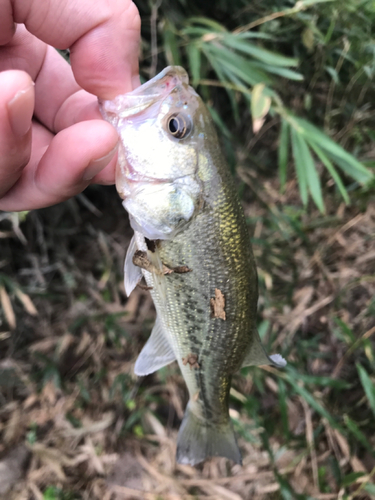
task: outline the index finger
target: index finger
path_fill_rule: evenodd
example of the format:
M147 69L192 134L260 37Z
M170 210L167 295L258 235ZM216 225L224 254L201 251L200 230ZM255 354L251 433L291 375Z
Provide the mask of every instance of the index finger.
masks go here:
M76 80L80 86L89 92L105 99L110 99L120 93L128 92L138 85L138 55L140 35L140 18L136 5L130 0L67 0L63 2L59 0L25 2L24 0L6 0L0 9L9 15L0 18L1 43L9 42L14 32L13 22L23 23L30 32L46 43L60 49L70 48L72 69ZM13 11L13 20L10 15Z

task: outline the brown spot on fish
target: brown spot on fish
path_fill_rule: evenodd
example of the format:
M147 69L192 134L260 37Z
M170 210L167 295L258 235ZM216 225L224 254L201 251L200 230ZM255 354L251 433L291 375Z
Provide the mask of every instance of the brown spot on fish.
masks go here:
M210 298L211 315L214 319L215 318L221 319L225 321L226 320L225 305L225 297L221 291L222 290L220 290L216 288L215 291L215 298Z
M197 361L198 359L198 358L197 354L190 353L184 358L182 358L182 362L185 367L188 363L191 370L193 368L195 369L200 368L200 366Z
M187 273L193 271L188 266L184 265L182 266L177 266L173 268L172 268L174 273L181 274Z
M147 256L147 252L139 250L137 250L134 254L132 260L134 265L150 272L155 272L156 270L155 266L151 263Z
M191 271L185 266L179 266L176 268L172 268L168 267L163 264L163 267L161 271L155 267L153 263L149 259L146 251L137 250L134 254L132 260L134 265L141 268L146 270L146 271L160 275L167 275L176 272L187 272ZM181 268L185 268L189 270L181 270ZM149 242L152 240L148 240Z
M141 289L147 291L152 290L153 288L153 287L141 284L142 283L138 283L137 286Z

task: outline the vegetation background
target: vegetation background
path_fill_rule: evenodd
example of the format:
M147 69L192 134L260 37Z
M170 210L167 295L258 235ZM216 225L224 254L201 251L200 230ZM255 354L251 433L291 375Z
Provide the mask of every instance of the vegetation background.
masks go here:
M6 499L68 500L163 499L375 499L375 194L374 103L375 42L374 38L375 4L373 0L322 1L316 0L221 0L205 3L198 0L138 0L143 23L141 69L145 81L168 64L182 64L189 72L192 83L207 103L215 121L245 209L260 278L259 330L269 351L280 352L289 362L282 372L269 367L244 369L234 377L230 401L232 417L244 458L243 468L217 457L196 468L174 464L176 436L186 402L185 386L177 367L172 365L140 381L133 376L133 364L151 329L155 315L149 293L139 288L126 300L122 283L124 254L131 236L127 216L113 187L91 187L83 195L51 208L22 214L0 213L0 497Z

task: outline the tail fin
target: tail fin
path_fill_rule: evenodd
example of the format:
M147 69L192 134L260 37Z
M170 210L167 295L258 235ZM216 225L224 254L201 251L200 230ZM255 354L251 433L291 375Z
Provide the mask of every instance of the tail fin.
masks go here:
M176 459L178 463L184 464L195 465L203 461L208 457L213 456L220 456L228 458L237 463L242 464L242 459L230 421L225 424L213 425L202 419L195 416L188 405L178 434Z

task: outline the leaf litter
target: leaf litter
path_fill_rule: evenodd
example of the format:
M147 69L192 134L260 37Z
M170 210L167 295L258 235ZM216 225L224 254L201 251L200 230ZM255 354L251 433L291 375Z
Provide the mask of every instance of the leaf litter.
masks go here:
M122 281L123 259L131 234L125 214L112 188L95 188L85 194L89 204L81 206L76 199L29 215L21 225L26 242L6 226L1 250L2 302L0 320L0 497L9 500L44 499L49 487L67 493L61 498L98 500L143 499L274 499L301 494L318 499L351 498L371 498L375 463L375 457L353 437L353 429L367 440L370 448L375 449L374 418L359 379L354 360L368 368L373 361L375 330L374 313L375 281L374 276L375 202L355 202L352 207L337 204L333 195L327 202L326 217L313 210L309 216L297 207L298 192L294 181L287 183L281 196L276 180L262 179L252 171L239 171L240 178L248 187L243 205L254 233L253 243L260 279L259 321L261 334L288 358L290 368L280 372L272 368L246 369L234 377L230 411L244 459L243 468L216 457L195 468L174 463L177 432L187 397L179 370L173 365L139 382L133 373L134 362L153 325L155 313L148 291L137 288L127 300ZM350 430L345 422L354 422Z

